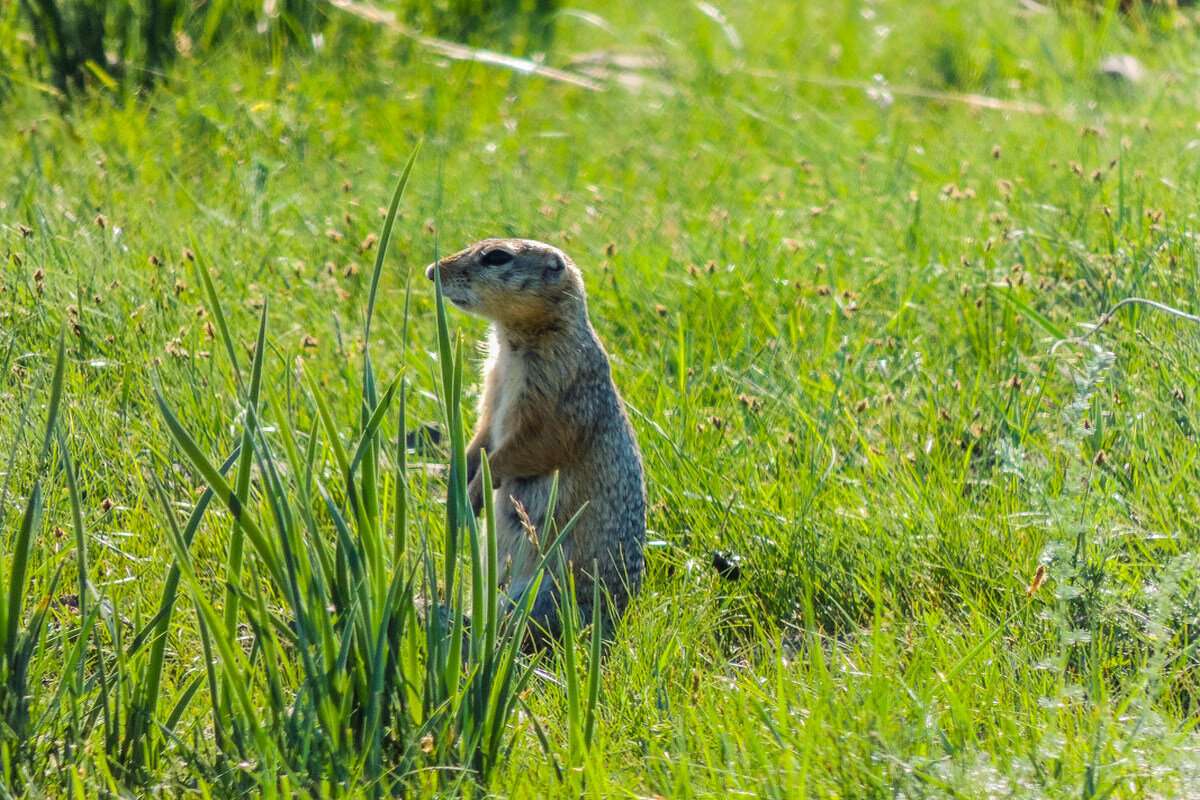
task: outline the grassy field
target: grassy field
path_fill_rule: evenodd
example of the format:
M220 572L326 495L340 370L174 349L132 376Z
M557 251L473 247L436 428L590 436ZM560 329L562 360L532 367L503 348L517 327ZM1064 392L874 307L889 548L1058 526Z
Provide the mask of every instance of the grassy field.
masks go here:
M633 797L1189 797L1200 793L1200 556L1199 334L1191 322L1130 305L1099 331L1090 326L1119 299L1138 295L1195 313L1200 222L1200 20L1193 11L1125 14L1004 2L847 3L804 4L604 4L560 15L547 63L576 73L603 68L594 88L443 57L385 30L351 26L313 54L278 58L251 33L202 58L181 60L144 100L120 103L101 88L66 108L28 83L13 82L0 126L0 572L4 576L2 796L375 796L403 786L412 794ZM278 503L286 497L292 526L344 546L342 461L363 437L374 518L353 520L375 582L355 612L369 619L390 601L391 575L443 576L451 436L397 450L398 429L454 431L453 338L461 335L463 423L472 423L482 322L451 311L442 341L425 263L490 234L540 238L570 251L585 273L593 321L608 350L647 463L649 580L599 663L587 633L540 662L558 682L534 676L495 727L503 744L484 778L458 742L465 735L425 693L426 703L383 723L382 773L354 760L368 745L287 711L315 691L279 574ZM231 469L264 551L218 498L198 522L188 557L180 536L207 483L156 401L155 391L214 465L252 438L257 459ZM368 297L389 197L417 142L422 141L383 263L368 343L376 388L363 383ZM1099 73L1102 59L1131 52L1148 72L1139 84ZM174 579L179 599L154 648L140 640ZM581 684L599 675L593 735L581 736ZM372 439L365 418L398 373L404 380ZM468 538L457 543L461 592L472 593ZM741 559L737 581L714 570L713 555ZM332 716L361 723L350 689ZM440 645L413 637L412 665ZM54 386L62 386L55 428L46 428ZM66 333L61 383L54 378L59 333Z

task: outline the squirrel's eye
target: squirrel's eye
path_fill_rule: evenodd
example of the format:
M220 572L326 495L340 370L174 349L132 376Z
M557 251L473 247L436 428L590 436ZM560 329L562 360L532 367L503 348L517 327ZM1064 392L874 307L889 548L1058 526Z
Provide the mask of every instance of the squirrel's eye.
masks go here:
M499 266L508 263L513 260L513 255L507 251L499 248L495 248L484 253L481 259L482 263L489 266Z

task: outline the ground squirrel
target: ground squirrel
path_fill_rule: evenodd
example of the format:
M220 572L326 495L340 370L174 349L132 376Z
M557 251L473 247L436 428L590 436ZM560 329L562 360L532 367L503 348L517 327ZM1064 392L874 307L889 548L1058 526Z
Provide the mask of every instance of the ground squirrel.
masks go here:
M476 514L482 509L481 451L486 451L493 480L499 565L510 570L507 595L516 602L533 578L540 557L520 517L524 512L540 538L546 536L545 516L554 473L560 474L554 520L560 531L581 507L583 512L564 540L559 554L573 573L579 610L585 621L591 618L595 580L611 603L600 610L607 624L616 620L640 585L644 569L645 495L640 451L612 378L608 358L590 323L581 271L566 254L551 245L524 239L486 239L427 267L426 276L440 275L444 296L459 309L487 318L492 324L477 430L466 451L470 501ZM533 608L533 620L552 637L559 632L557 569L550 565Z

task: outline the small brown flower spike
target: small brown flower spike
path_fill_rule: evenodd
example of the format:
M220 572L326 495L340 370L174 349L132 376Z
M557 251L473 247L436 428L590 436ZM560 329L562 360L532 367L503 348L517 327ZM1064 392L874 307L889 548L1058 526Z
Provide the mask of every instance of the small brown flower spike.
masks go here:
M1047 577L1047 572L1045 564L1039 564L1031 582L1027 590L1027 597L1030 597L1042 587Z

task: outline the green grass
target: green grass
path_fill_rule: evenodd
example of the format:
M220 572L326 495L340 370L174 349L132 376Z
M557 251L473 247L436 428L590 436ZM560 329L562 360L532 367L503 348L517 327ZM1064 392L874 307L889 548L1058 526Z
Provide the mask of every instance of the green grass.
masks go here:
M1142 296L1196 312L1200 160L1195 13L1030 12L1011 2L725 6L723 25L690 3L640 4L558 15L550 66L596 50L653 56L635 88L589 89L441 57L359 27L273 69L270 44L248 36L204 59L181 62L143 102L118 102L101 91L67 108L16 81L0 122L0 611L2 796L374 795L395 784L415 793L509 796L1180 797L1200 783L1200 564L1197 330L1185 322L1131 306L1086 342L1061 345L1124 296ZM590 631L546 657L500 716L482 691L497 630L444 636L412 615L423 592L488 607L487 566L472 547L487 530L464 519L453 452L473 418L481 321L450 312L442 329L424 264L483 235L527 235L565 247L585 271L593 321L608 349L646 459L651 527L648 580L598 667ZM422 143L373 289L386 205L417 142ZM1133 52L1152 75L1134 88L1096 73L1100 59ZM740 581L724 581L710 565L714 550L742 556ZM434 449L396 445L427 423L448 434ZM494 756L471 746L482 729L501 743ZM223 494L212 475L232 453ZM324 699L298 690L330 681ZM1040 564L1047 582L1026 593Z

